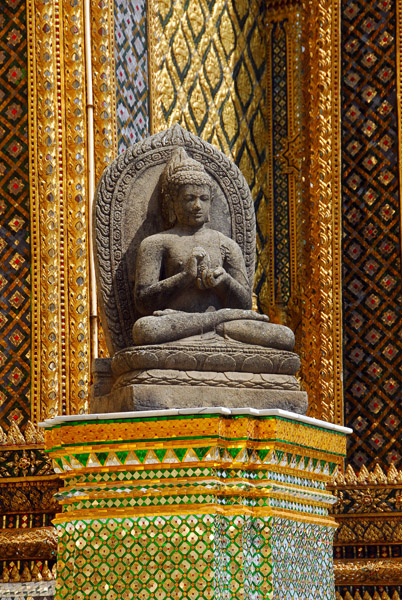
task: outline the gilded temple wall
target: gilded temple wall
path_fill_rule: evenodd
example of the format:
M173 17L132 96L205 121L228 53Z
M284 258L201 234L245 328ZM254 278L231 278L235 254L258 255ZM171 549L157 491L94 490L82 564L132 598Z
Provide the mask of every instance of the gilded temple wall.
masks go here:
M84 9L82 2L4 0L0 18L0 254L0 424L7 434L14 422L24 431L29 418L36 422L54 414L86 411L96 317L89 254L89 161L90 153L88 104L93 105L94 183L115 155L145 136L178 122L232 156L245 174L254 196L257 219L257 271L255 288L259 308L295 328L303 363L302 377L310 397L312 414L354 427L348 458L353 467L402 466L402 442L398 433L402 417L401 334L400 306L401 290L400 119L400 57L400 4L390 0L344 2L340 12L335 2L312 2L275 7L268 3L195 0L174 2L140 1L91 2L92 99L86 81ZM48 477L40 483L42 496L50 484L49 471L34 439L28 452L20 439L10 436L8 444L19 448L16 455L0 451L1 487L10 498L10 477ZM17 505L17 518L4 517L0 527L47 526L54 504L31 500L32 515ZM386 545L389 540L369 537L370 519L363 528L366 542ZM385 512L397 512L398 502L385 502ZM25 452L32 463L26 470L19 463ZM2 501L1 510L6 514L12 504ZM99 352L104 353L104 341L99 331ZM33 513L43 516L34 522Z

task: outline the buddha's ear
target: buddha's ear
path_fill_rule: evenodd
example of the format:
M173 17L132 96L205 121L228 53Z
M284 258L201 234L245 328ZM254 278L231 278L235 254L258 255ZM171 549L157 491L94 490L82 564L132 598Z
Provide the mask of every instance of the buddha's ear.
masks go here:
M161 190L161 194L160 198L161 202L161 208L162 216L165 228L169 229L175 225L176 221L176 217L173 206L172 194L172 190L166 181L162 178Z
M172 199L169 199L168 206L168 219L169 227L173 227L175 225L177 218L174 210L173 203L171 200Z
M209 223L211 220L211 204L209 207L208 213L208 217L206 222ZM211 196L211 203L212 201L212 194Z
M210 195L211 203L214 202L215 199L218 193L218 189L219 189L216 183L215 183L212 179L211 184L209 187L210 191Z

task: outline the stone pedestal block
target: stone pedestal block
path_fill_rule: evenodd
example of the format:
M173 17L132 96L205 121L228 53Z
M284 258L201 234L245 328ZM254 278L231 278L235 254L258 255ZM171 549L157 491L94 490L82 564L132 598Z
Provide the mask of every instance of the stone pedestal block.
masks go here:
M327 509L335 501L325 486L342 461L345 454L347 429L281 410L267 410L210 408L204 409L154 411L60 417L46 422L46 446L53 459L56 470L66 481L59 495L62 511L56 518L59 534L57 600L129 600L207 600L218 599L335 600L332 558L332 541L335 524Z

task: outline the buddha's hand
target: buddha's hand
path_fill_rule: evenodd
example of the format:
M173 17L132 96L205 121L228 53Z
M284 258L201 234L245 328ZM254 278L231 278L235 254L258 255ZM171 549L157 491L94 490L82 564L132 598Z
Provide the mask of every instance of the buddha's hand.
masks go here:
M201 278L200 270L207 267L210 261L208 253L201 247L194 247L186 264L184 268L184 272L189 276L190 281Z
M218 267L214 269L208 269L203 275L203 282L205 288L214 288L218 286L223 283L227 276L227 273L223 267Z
M249 310L224 308L216 311L221 315L223 319L228 321L237 320L254 320L258 321L269 322L269 317L266 315L255 312L257 311Z

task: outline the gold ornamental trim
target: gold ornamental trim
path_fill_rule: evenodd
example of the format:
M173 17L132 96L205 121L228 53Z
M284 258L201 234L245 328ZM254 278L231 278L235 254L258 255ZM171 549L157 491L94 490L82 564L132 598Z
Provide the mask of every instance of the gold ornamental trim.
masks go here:
M347 488L352 487L353 489L362 486L376 486L393 487L402 485L402 469L397 469L392 463L385 473L378 463L373 470L369 471L363 464L359 472L355 472L352 466L348 464L344 475L341 470L336 473L331 483L332 487Z
M64 203L60 206L62 222L59 241L60 245L60 264L64 263L65 269L64 293L65 297L65 314L60 306L61 324L61 352L65 359L65 387L62 380L62 392L61 405L67 414L74 414L87 409L87 398L89 393L91 357L90 352L90 326L89 299L90 289L88 255L90 241L87 229L87 224L91 218L88 195L87 169L88 161L88 147L86 106L87 102L86 83L85 52L84 21L83 2L63 2L61 15L62 33L63 62L60 66L63 84L61 109L64 129L61 140L65 153L65 170L60 185Z
M303 423L278 418L258 419L251 417L233 418L229 419L220 417L204 417L167 420L150 420L126 422L98 422L72 425L65 425L46 430L45 438L47 450L52 450L53 457L69 452L84 452L152 447L157 443L161 447L184 447L212 445L226 446L231 445L238 445L239 437L248 447L267 448L282 447L289 452L320 456L325 453L338 455L339 460L346 454L346 436ZM111 444L106 440L120 440L115 444Z
M58 1L30 0L28 4L28 50L30 136L30 157L32 284L32 419L35 423L54 414L78 411L88 394L89 372L88 329L88 287L87 258L88 240L86 232L87 212L86 165L87 143L84 40L82 3L62 3Z
M65 232L62 228L64 199L62 193L62 185L65 161L61 136L62 124L61 88L62 84L61 57L60 7L58 0L48 3L44 0L32 0L28 5L28 65L29 79L30 179L32 287L32 421L37 422L46 415L56 414L62 398L66 396L66 365L61 350L65 335L62 326L61 314L65 315L66 302L65 293L65 262L61 266L59 249Z
M332 0L332 12L331 33L332 41L331 48L332 52L331 61L332 112L331 135L332 161L332 240L333 261L332 266L333 298L333 355L334 407L333 412L334 416L333 423L344 424L343 381L343 351L342 296L342 207L341 152L341 48L341 10L339 1ZM327 419L324 413L320 418Z
M128 508L91 509L70 511L66 513L57 513L53 521L54 525L66 523L74 523L74 521L91 519L134 518L153 516L216 514L240 516L247 515L258 517L275 517L324 526L336 528L338 526L332 518L300 513L268 507L261 508L238 506L223 507L216 504L203 505L195 504L189 504L185 506L154 507Z
M382 513L381 515L375 514L354 515L347 519L340 518L340 515L334 515L338 523L339 527L336 538L336 545L343 544L349 545L362 544L378 544L387 545L393 543L400 544L402 539L402 514L391 514Z
M30 482L46 482L62 478L57 474L52 474L50 475L36 476L14 477L10 477L0 478L0 484L4 484L15 483L24 484Z
M50 559L55 557L57 549L57 530L53 527L40 527L42 528L20 529L14 529L10 530L0 529L0 555L2 560L21 560L44 559Z
M104 170L117 156L117 121L116 98L115 49L114 14L114 0L98 1L100 0L91 0L91 52L93 83L94 120L95 181L98 182Z
M309 116L306 124L304 142L309 151L303 164L304 196L302 216L306 247L303 260L302 316L304 333L301 346L302 378L309 397L309 415L342 425L343 419L342 359L341 260L341 206L340 183L340 104L340 4L334 0L303 0L302 6L305 17L304 44L304 71L307 81L303 86L305 111Z
M377 463L374 470L369 472L364 465L357 474L349 464L344 475L340 470L332 479L328 487L338 500L333 510L340 523L350 520L354 522L357 517L365 518L373 516L379 519L384 515L393 518L402 514L402 471L391 465L385 473Z
M395 589L391 595L391 596L386 593L388 592L382 592L381 597L377 591L374 591L374 594L372 595L366 590L363 597L363 599L358 590L353 594L355 595L351 595L348 591L340 593L337 590L335 598L337 600L401 600L401 597Z
M402 511L392 511L387 512L373 511L371 512L358 512L342 514L336 514L336 519L340 524L344 523L349 526L354 525L360 523L364 524L372 522L376 522L381 523L385 525L392 521L394 523L399 521L402 526Z
M84 3L55 0L28 0L27 7L29 110L29 126L32 283L32 326L31 349L32 366L31 411L34 423L58 414L86 412L89 392L91 351L89 236L90 210L88 190L90 136L87 119L87 76L85 46L91 46L94 110L95 177L99 178L103 170L116 155L116 127L113 0L102 2L91 0L91 40L85 40Z
M382 585L386 586L393 585L400 585L402 578L402 558L394 558L392 559L375 559L377 560L366 559L335 560L334 565L335 581L336 585Z

